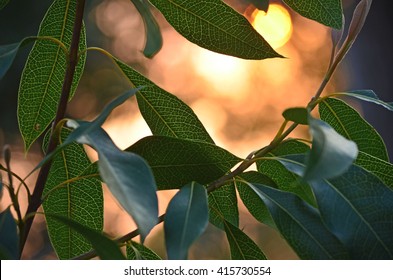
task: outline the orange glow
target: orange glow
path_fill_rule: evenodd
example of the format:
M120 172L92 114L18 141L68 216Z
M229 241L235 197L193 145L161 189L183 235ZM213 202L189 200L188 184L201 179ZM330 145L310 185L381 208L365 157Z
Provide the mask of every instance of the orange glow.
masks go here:
M286 9L282 6L277 4L270 5L267 13L261 10L255 10L252 16L253 20L252 24L256 31L261 34L272 47L276 49L281 47L286 44L289 40L291 36L292 32L292 23L290 15Z

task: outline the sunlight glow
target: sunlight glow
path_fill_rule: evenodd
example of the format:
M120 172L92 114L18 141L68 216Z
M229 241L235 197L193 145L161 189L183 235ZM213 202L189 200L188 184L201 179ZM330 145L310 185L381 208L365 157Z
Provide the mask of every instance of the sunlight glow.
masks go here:
M291 36L292 32L292 23L290 15L288 11L282 6L278 4L271 4L269 8L267 13L261 10L256 9L252 15L252 23L253 27L257 30L274 49L280 48L288 42Z

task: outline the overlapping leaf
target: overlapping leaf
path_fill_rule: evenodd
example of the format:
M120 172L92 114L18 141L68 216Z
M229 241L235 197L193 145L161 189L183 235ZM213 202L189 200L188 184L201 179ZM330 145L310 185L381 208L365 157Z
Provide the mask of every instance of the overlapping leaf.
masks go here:
M135 153L146 159L153 171L157 184L160 189L164 189L177 188L192 181L196 181L203 184L208 183L222 176L241 160L237 157L225 150L213 144L198 142L163 136L150 136L142 139L127 149L127 151Z
M57 106L61 91L67 65L67 56L62 48L52 42L40 40L35 43L33 48L30 53L23 71L19 90L18 103L18 117L19 127L24 140L26 152L30 148L31 144L43 133L55 116ZM77 0L56 0L50 7L41 23L38 36L50 36L59 40L68 48L70 46L75 15L76 4ZM74 79L72 85L71 96L75 91L83 70L85 61L85 55L81 55L75 71ZM79 50L86 49L85 29L82 27Z
M316 21L325 25L338 29L342 29L342 23L343 13L341 0L323 0L325 1L317 0L284 0L285 3L301 15L308 18Z
M190 41L203 47L213 51L246 59L262 59L276 57L280 57L258 33L254 29L246 19L220 0L198 1L176 0L149 0L165 17L168 22L182 35Z
M146 42L143 52L146 57L151 58L161 49L163 43L161 34L160 29L155 19L150 10L147 0L131 0L135 6L142 17L145 26Z
M256 193L265 204L269 210L272 217L280 232L285 238L301 259L345 259L349 257L347 251L337 238L325 227L317 210L292 193L282 191L260 184L248 183L249 187Z
M131 242L126 246L126 256L128 260L161 260L161 258L155 253L151 250L145 246L139 243L133 241L129 241Z
M239 226L239 214L237 200L236 190L234 184L230 183L217 189L213 192L209 193L208 197L209 213L209 220L212 224L221 229L224 229L224 221L227 221L235 226Z
M19 240L17 230L17 226L9 208L0 213L0 255L1 259L19 259L19 243L18 245Z
M375 129L363 119L357 111L344 102L337 99L329 98L322 101L319 105L319 110L321 118L328 123L339 133L348 139L354 141L358 145L359 153L355 163L371 172L377 176L386 184L391 187L393 187L393 165L390 163L385 145L382 139Z
M379 178L358 166L352 165L348 171L335 179L316 180L311 183L318 205L322 218L327 227L344 245L347 249L351 258L362 259L392 259L393 255L393 191L383 184ZM280 160L288 169L299 174L303 172L305 167L303 163L304 159L298 156L292 156L289 158Z
M233 260L266 260L266 257L261 250L249 236L248 236L241 230L237 227L231 224L230 222L224 221L224 226L228 241L230 246L231 258Z
M313 205L315 204L314 199L312 192L310 188L307 184L303 183L299 184L299 177L296 175L290 172L280 163L276 161L270 160L262 160L257 162L257 167L259 172L265 175L270 178L275 182L279 189L295 193L306 201ZM292 154L303 154L309 152L310 149L308 145L302 143L295 140L291 140L284 142L271 152L268 156L284 156Z
M208 216L207 193L205 187L194 182L193 182L181 188L179 192L174 196L168 206L164 222L165 238L168 257L170 259L187 259L188 250L191 245L205 230L208 224Z
M125 258L121 252L117 244L113 241L108 238L97 231L87 227L75 221L62 216L51 214L50 218L54 219L71 228L76 231L89 241L94 249L102 260L125 260Z
M60 259L70 259L92 249L90 243L84 239L82 235L77 232L72 230L66 225L51 217L51 214L59 215L75 221L86 227L90 228L97 231L102 231L103 227L103 196L101 184L98 174L98 170L96 165L91 163L82 146L75 143L69 145L54 157L43 194L46 198L43 203L45 214L49 214L46 218L47 222L48 232L53 246ZM61 135L61 143L70 134L70 130L63 129Z

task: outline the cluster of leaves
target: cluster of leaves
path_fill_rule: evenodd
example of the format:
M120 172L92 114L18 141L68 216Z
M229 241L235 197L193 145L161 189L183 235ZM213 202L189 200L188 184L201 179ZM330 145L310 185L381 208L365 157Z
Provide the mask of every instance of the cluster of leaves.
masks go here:
M347 96L374 103L393 111L393 105L382 101L371 91L360 91L336 93L321 97L322 90L360 32L371 5L371 0L362 0L356 9L346 39L342 40L343 31L333 30L333 51L331 64L320 88L305 108L290 108L283 113L285 123L270 144L242 159L217 146L189 106L104 50L86 46L85 28L82 23L77 45L73 45L79 8L83 10L84 1L70 0L55 0L46 13L36 37L29 37L18 43L0 47L0 78L5 75L19 48L35 40L23 71L19 90L18 119L27 152L36 139L46 132L43 149L46 156L34 170L50 166L42 187L41 193L35 189L29 200L30 205L37 201L36 207L23 218L18 207L18 190L13 187L12 177L17 178L24 187L24 180L11 172L9 150L5 149L6 166L0 168L9 174L8 189L13 202L0 216L0 252L2 258L19 258L27 233L27 221L31 220L42 201L52 246L61 259L99 256L103 259L125 259L118 246L126 245L126 257L130 259L159 259L157 255L143 245L143 241L157 223L164 222L166 248L168 259L185 259L190 246L205 230L209 222L226 232L232 259L266 259L263 251L239 227L238 196L257 220L277 230L302 259L393 259L393 169L381 137L351 106L336 97ZM160 30L150 10L151 3L177 31L190 41L210 50L245 59L281 58L252 27L246 19L220 0L200 1L170 0L131 0L144 20L146 32L145 56L151 57L159 51L162 45ZM83 71L87 52L94 50L107 55L135 87L111 102L94 121L57 120L60 95L68 78L70 99L75 91ZM135 94L141 114L154 135L141 139L122 152L101 127L111 111ZM103 207L102 182L106 183L112 193L137 224L138 229L117 240L110 240L103 233ZM336 29L344 29L341 0L284 0L286 4L301 15ZM180 189L169 204L165 215L158 217L157 190ZM287 138L298 125L308 125L313 144ZM98 151L98 162L90 162L83 148L84 143ZM268 9L269 0L246 0L260 9ZM73 52L77 52L77 62L71 76L67 75ZM316 119L309 113L318 106L320 119ZM11 215L10 206L18 213L17 222ZM137 235L141 236L141 244L129 240ZM245 171L255 163L258 171ZM0 1L1 9L9 1ZM58 143L51 150L51 142Z

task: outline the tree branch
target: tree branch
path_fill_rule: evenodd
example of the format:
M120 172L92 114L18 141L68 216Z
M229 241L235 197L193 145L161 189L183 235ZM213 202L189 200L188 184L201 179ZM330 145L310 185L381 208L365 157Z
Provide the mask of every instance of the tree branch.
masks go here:
M69 99L73 80L76 66L78 62L78 50L83 20L83 16L85 4L85 0L77 0L76 12L70 48L67 67L63 83L60 99L56 113L55 119L52 126L55 127L59 121L63 119L67 108L67 104ZM41 198L49 173L52 161L47 162L40 170L31 199L31 201L28 206L25 217L32 213L36 212L42 203ZM20 235L20 252L22 256L22 253L34 219L34 215L32 218L25 221L26 222L24 230ZM58 140L52 129L52 131L47 150L47 154L48 154L55 150L58 144Z

